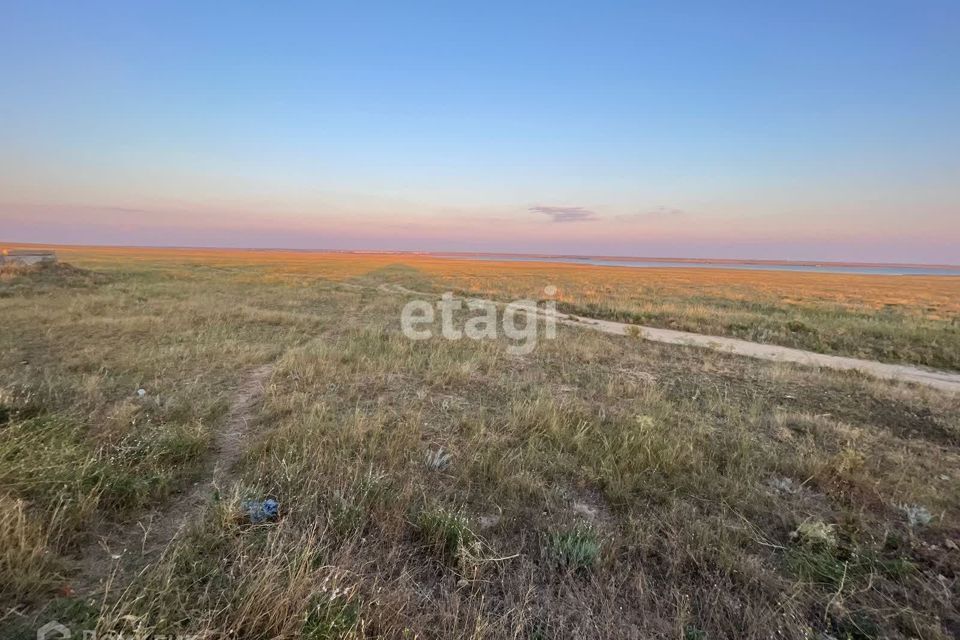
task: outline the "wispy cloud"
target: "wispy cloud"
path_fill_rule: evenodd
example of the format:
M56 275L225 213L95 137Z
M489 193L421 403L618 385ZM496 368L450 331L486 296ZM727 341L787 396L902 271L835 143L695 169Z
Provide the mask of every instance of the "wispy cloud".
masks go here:
M528 209L532 212L540 213L549 216L554 223L563 223L595 220L599 218L595 212L584 207L542 206L535 206Z

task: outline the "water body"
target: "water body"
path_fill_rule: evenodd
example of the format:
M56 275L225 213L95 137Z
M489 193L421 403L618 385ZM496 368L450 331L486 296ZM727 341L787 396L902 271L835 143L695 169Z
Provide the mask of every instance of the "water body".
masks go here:
M582 257L551 257L504 255L457 255L435 254L439 257L488 261L531 262L553 262L599 266L611 266L641 268L684 268L729 269L765 271L782 271L847 274L880 275L960 276L960 266L917 266L883 265L869 266L825 264L781 264L723 263L683 261L622 260Z

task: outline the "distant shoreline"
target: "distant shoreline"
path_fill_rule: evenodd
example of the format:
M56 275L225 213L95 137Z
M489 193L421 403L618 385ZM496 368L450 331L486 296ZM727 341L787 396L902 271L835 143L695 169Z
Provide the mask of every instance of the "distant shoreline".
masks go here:
M605 266L691 268L718 268L760 270L766 268L773 270L850 273L873 273L890 275L899 273L923 275L960 275L960 265L936 263L915 263L757 259L623 256L550 253L428 251L373 249L309 249L266 247L189 246L151 245L110 245L10 242L0 241L0 248L17 248L78 249L82 248L164 250L184 250L297 253L301 254L322 253L357 255L395 255L491 261L528 262L553 262L594 266Z
M485 261L557 263L601 267L714 269L719 270L766 271L863 275L960 277L960 266L904 264L791 261L710 259L704 260L683 258L679 259L618 257L592 257L547 255L442 253L444 254L426 254L438 258Z
M960 274L960 265L929 263L905 263L833 261L749 259L713 258L657 257L529 253L493 252L388 252L366 251L346 251L352 253L414 253L439 257L481 257L491 259L500 257L538 259L543 261L564 260L580 260L585 262L595 260L652 263L691 263L695 265L746 265L769 266L825 267L856 267L871 268L900 267L905 268L957 270Z

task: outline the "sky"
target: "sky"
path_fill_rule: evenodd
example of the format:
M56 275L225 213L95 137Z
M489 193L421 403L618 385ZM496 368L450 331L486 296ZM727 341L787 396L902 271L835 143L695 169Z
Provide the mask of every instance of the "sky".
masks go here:
M816 2L341 2L56 2L0 0L0 242L562 253L588 255L960 263L960 2L931 0Z

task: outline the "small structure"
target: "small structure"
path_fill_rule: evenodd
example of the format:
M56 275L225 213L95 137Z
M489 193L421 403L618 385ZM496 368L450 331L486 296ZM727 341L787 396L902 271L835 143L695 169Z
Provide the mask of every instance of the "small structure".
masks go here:
M5 249L0 249L0 266L13 264L14 265L33 265L43 263L51 263L57 261L57 257L55 252L51 250L33 249Z

